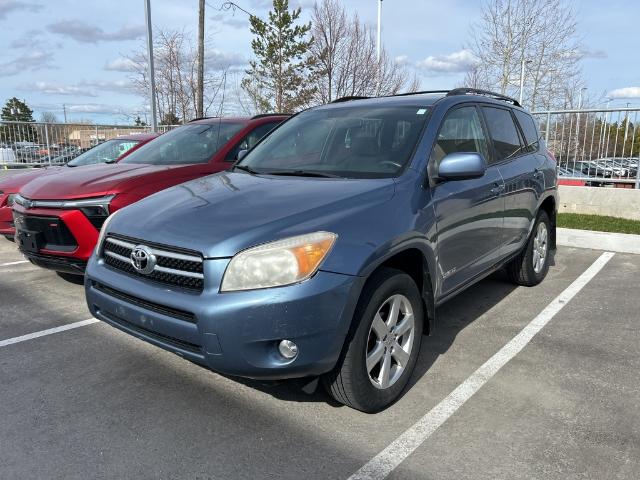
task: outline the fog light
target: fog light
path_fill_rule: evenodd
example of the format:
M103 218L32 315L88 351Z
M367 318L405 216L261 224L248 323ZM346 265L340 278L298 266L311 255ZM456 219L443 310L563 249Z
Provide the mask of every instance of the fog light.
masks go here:
M296 357L298 353L298 348L296 344L289 340L284 339L279 344L279 351L282 356L286 359L292 359Z

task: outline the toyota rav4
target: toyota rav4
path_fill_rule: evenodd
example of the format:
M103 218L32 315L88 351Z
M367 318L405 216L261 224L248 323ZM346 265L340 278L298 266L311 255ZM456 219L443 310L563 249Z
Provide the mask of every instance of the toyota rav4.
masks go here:
M143 146L114 165L94 165L71 171L65 168L46 176L35 178L23 186L14 200L14 221L16 228L16 240L21 251L34 264L58 271L62 277L72 281L81 281L86 263L95 246L100 228L109 214L144 197L168 187L229 168L239 151L246 150L287 116L260 115L252 118L215 118L199 119L161 135L158 139Z
M554 243L557 196L555 163L547 152L533 118L511 98L478 90L458 89L371 99L349 98L305 111L289 119L247 153L232 169L157 193L109 217L87 268L85 287L89 309L98 318L130 334L224 374L263 379L319 376L335 400L367 412L381 410L400 396L416 364L423 334L435 331L436 307L502 266L517 285L535 286L546 276Z

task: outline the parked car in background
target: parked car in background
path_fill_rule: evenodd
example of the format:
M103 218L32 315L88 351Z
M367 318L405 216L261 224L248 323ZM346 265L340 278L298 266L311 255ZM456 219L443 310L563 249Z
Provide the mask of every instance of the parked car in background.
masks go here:
M145 133L120 136L109 140L90 149L62 164L68 167L76 167L102 163L113 163L120 160L133 151L157 137L156 133ZM15 231L12 210L14 197L26 183L36 178L58 172L67 173L70 171L58 166L37 169L0 179L0 234L13 241Z
M260 142L229 171L176 186L133 204L108 218L86 270L85 285L88 306L95 317L134 336L224 374L266 379L319 376L334 399L357 409L374 413L398 399L408 382L418 358L422 334L434 331L436 307L503 265L515 284L533 286L545 277L554 245L557 201L556 164L547 151L532 117L507 96L469 89L365 99L347 99L299 113Z
M91 165L74 171L60 170L44 177L37 177L21 188L13 206L16 229L16 239L20 249L31 262L42 267L56 270L65 278L76 281L83 275L86 262L94 249L102 224L110 214L153 193L177 184L227 169L235 162L239 151L249 149L286 117L281 115L260 115L252 118L210 118L194 121L165 133L156 140L137 149L115 165Z

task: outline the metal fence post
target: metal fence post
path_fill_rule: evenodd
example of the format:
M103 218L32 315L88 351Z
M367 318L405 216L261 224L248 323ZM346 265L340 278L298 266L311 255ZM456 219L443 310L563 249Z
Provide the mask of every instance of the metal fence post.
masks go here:
M47 154L49 165L51 165L51 151L49 139L48 124L46 123L44 124L45 136Z
M640 155L638 155L638 164L636 173L635 188L636 189L640 189Z
M545 138L545 142L547 146L547 149L549 146L549 138L550 126L551 112L549 111L548 110L547 115Z

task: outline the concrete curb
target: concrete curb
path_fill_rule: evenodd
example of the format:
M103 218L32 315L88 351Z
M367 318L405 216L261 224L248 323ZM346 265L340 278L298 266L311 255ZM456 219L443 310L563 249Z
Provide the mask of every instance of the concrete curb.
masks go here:
M602 232L561 228L557 228L557 244L561 246L565 246L600 250L604 250L621 253L625 253L640 254L640 235Z

